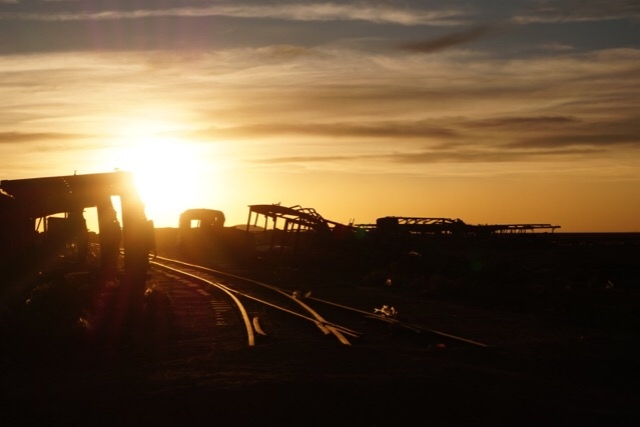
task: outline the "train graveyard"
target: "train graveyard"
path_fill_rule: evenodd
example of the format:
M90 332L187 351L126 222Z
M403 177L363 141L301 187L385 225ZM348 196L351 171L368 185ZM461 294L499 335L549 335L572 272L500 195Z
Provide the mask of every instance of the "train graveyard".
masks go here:
M347 347L334 342L266 344L226 351L206 345L207 315L163 292L153 269L147 276L148 291L138 320L118 317L118 299L124 295L117 282L100 283L97 266L79 274L51 275L30 293L21 307L3 305L3 401L8 412L29 421L55 420L96 424L156 422L167 424L212 421L235 425L252 425L268 423L320 425L329 422L340 425L377 425L421 420L443 424L503 424L538 425L542 422L632 425L638 420L638 390L636 378L638 310L638 242L635 236L558 235L543 243L467 242L463 245L431 241L414 250L401 246L383 256L377 251L347 261L341 256L295 260L261 253L248 262L233 264L234 270L293 292L303 290L313 297L371 311L388 304L398 310L398 319L487 345L483 348L457 346L435 336L428 340L390 338L401 332L389 327L389 345L369 346L365 339ZM173 230L156 230L159 253L175 253ZM204 255L199 262L220 267L220 261Z

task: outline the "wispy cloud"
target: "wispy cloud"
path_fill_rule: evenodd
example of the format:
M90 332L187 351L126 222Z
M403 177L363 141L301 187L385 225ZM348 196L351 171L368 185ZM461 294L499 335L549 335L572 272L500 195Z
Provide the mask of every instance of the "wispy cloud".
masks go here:
M396 153L388 156L391 161L399 163L412 164L453 163L496 163L519 162L560 161L569 158L581 158L585 155L594 155L601 154L604 150L592 149L532 150L483 150L466 148L462 149L457 148L452 150L443 150L402 153Z
M85 135L71 134L67 133L51 132L0 132L0 144L19 144L40 142L47 141L67 141L82 139L88 137Z
M525 136L510 144L509 147L544 148L557 147L594 147L603 148L626 147L640 149L640 117L630 117L623 120L614 120L606 122L598 121L594 121L583 123L579 126L563 130L557 130L550 134Z
M334 167L334 163L368 162L368 169L388 170L394 166L445 163L469 164L523 162L555 162L568 159L590 161L604 156L635 155L640 134L637 101L638 51L632 49L614 50L549 58L503 58L453 51L429 55L415 55L396 50L369 54L347 49L298 48L294 45L275 45L251 49L247 48L196 53L129 53L73 54L50 54L37 60L33 55L3 57L1 64L7 84L1 87L3 130L0 142L5 147L17 142L39 142L41 147L56 147L63 139L96 144L125 133L127 124L148 122L175 123L173 137L223 147L243 161L257 161L272 165L312 163L317 169Z
M238 18L271 19L298 21L363 21L375 23L387 23L410 26L417 25L453 25L468 21L468 11L453 8L436 10L395 7L376 3L346 4L329 2L305 4L297 3L282 4L278 3L264 4L235 5L231 3L200 7L182 7L158 9L117 10L119 9L61 11L50 13L7 12L0 14L0 19L46 21L71 21L133 19L172 17L195 18L218 16Z
M500 27L492 25L484 25L426 40L401 43L398 46L399 49L413 52L424 53L431 53L462 44L472 42L492 35L504 30L504 27Z
M314 123L304 123L300 124L284 123L258 124L222 129L215 129L210 131L212 136L223 137L241 136L246 137L271 137L281 135L314 136L351 138L355 137L382 138L398 137L403 138L423 138L428 137L449 138L455 135L455 130L437 126L424 121L410 122L378 121L374 122L346 123L342 122L318 124Z
M510 116L503 117L491 118L474 121L469 121L463 124L465 127L474 128L479 128L508 129L522 131L527 131L543 129L555 128L569 124L579 123L582 121L575 117L569 116L531 116L527 117L519 116L514 117Z
M583 158L586 156L603 155L607 150L596 148L585 148L537 149L533 150L521 149L488 148L449 146L448 148L440 147L433 149L414 151L409 150L405 151L398 150L375 154L357 154L346 156L333 156L319 155L266 157L252 160L251 163L266 164L278 164L333 163L337 162L344 163L353 163L372 162L410 165L433 164L465 164L531 162L558 162Z
M531 3L530 6L525 13L513 17L512 21L519 24L542 23L579 22L598 21L620 19L636 19L640 17L640 3L634 0L561 0L552 2L544 0L538 0Z
M284 157L272 157L254 160L253 159L252 163L273 164L305 163L335 162L338 161L343 161L362 160L362 157L344 156L286 156Z

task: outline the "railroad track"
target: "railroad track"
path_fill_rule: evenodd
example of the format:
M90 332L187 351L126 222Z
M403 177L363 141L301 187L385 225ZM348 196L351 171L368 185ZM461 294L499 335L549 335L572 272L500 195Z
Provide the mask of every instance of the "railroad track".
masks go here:
M351 345L350 339L360 335L357 331L328 321L303 301L282 289L246 278L173 259L157 257L149 263L153 269L159 270L194 290L204 298L209 298L218 325L233 325L237 330L241 329L248 346L255 346L259 337L269 337L272 332L289 337L297 331L315 329L325 336L332 336L344 345ZM304 328L300 325L313 325L313 328Z
M347 347L364 341L369 344L390 340L390 330L396 339L408 336L428 345L444 341L451 344L479 347L489 347L477 341L431 329L423 325L402 321L386 314L371 312L302 294L298 291L287 290L242 276L178 260L158 256L150 262L152 270L169 278L168 283L179 284L177 289L190 290L191 297L206 301L197 306L209 308L216 331L211 331L218 337L224 337L229 341L253 347L262 342L299 340L305 342L331 337ZM188 303L195 306L194 301Z

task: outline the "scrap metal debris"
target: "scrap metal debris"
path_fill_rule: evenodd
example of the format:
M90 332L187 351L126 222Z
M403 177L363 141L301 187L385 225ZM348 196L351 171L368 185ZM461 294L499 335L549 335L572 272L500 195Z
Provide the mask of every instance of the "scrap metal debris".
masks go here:
M392 306L386 305L386 304L379 308L374 308L374 314L378 314L383 316L385 317L396 318L398 313L396 309Z
M300 299L307 298L311 296L311 291L306 291L304 292L300 290L296 290L292 293L292 297L296 299Z

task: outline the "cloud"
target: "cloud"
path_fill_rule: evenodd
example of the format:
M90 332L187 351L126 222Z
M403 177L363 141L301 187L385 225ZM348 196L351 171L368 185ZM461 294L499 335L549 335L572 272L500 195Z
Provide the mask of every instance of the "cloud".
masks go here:
M254 163L267 164L277 164L300 163L310 163L327 162L344 161L348 161L356 159L352 156L289 156L285 157L271 157L257 160L253 160ZM362 157L358 157L357 160L362 160Z
M532 3L525 13L512 18L512 22L520 24L597 21L620 19L636 19L640 17L640 4L635 0L563 0L551 2L538 0Z
M306 123L296 124L286 123L256 124L230 128L210 130L211 134L220 137L240 136L245 137L269 137L281 135L318 136L335 138L336 137L355 138L353 137L384 138L396 137L405 138L426 138L430 137L449 138L455 136L455 131L443 127L435 126L426 121L407 122L403 121L396 122L392 121L348 123L343 122L318 124L314 123Z
M498 142L502 149L508 151L518 149L536 150L536 153L548 152L548 154L561 153L564 148L572 151L586 149L582 154L589 154L591 149L604 150L610 150L615 147L620 148L640 148L640 117L630 116L607 120L566 116L499 117L465 122L460 124L463 128L481 130L491 133L488 136Z
M314 52L310 49L302 46L298 46L289 44L282 44L278 45L273 45L265 47L258 48L255 50L257 54L262 55L266 58L281 60L291 59L312 54Z
M317 125L312 123L302 123L295 125L275 124L271 126L258 125L228 130L216 130L210 131L218 137L272 138L289 134L321 141L336 137L345 138L341 151L350 145L352 154L343 156L316 154L268 157L259 163L312 163L338 161L372 161L411 164L450 163L491 163L556 161L616 154L614 148L640 148L640 118L631 118L607 123L568 116L505 116L477 120L461 118L444 118L432 121L367 123L341 123ZM306 146L304 152L323 151L317 147ZM424 147L417 150L415 141ZM324 150L331 150L327 141ZM388 153L391 146L396 152Z
M456 148L448 150L427 150L419 152L395 153L388 156L389 160L396 163L411 164L452 163L494 163L546 161L565 160L569 157L600 154L604 150L594 149L567 149L555 150L551 149L545 150L503 150L473 149L471 148L465 149Z
M469 128L500 129L508 129L514 131L527 131L543 129L548 129L554 127L570 125L580 123L581 120L572 116L530 116L526 117L522 116L515 117L508 116L504 117L499 117L480 120L473 120L465 122L464 126Z
M81 139L86 137L85 135L51 132L35 132L31 133L27 132L0 132L0 144L17 144L37 142L48 141L65 141Z
M445 163L454 164L504 163L517 162L553 162L579 158L586 156L600 155L606 152L604 149L588 148L537 149L533 150L523 149L510 149L482 147L478 148L453 146L442 146L434 149L428 149L416 151L400 151L381 153L360 154L337 156L316 155L267 157L252 161L253 163L266 164L287 164L335 162L368 163L376 162L380 164L385 163L410 165L431 164L441 164Z
M549 133L545 135L537 135L519 138L517 141L507 145L509 147L543 148L556 147L597 147L601 148L626 147L640 149L640 126L638 125L640 117L634 120L624 120L607 123L594 122L568 131Z
M237 18L264 19L273 19L293 21L363 21L375 23L386 23L410 26L419 25L456 25L466 20L467 12L461 9L428 9L402 8L370 3L346 4L328 2L307 4L293 3L284 5L279 3L271 4L255 4L239 5L231 3L200 7L182 7L159 9L118 10L114 9L97 10L91 9L76 11L61 11L45 13L31 12L6 12L0 15L0 19L43 21L77 21L134 19L172 17L197 18L219 16Z
M270 159L274 163L312 163L323 168L330 162L368 163L368 169L400 164L544 162L567 158L596 161L602 154L626 156L637 146L638 126L637 98L638 50L622 49L551 57L503 58L458 51L437 55L418 55L388 51L371 53L339 48L299 48L294 45L272 45L258 48L229 49L193 54L160 52L6 56L0 63L6 71L0 95L4 101L0 109L5 131L0 142L37 141L50 148L83 133L121 138L130 124L160 122L179 133L175 138L206 143L239 159Z
M420 53L431 53L462 44L472 42L476 40L484 38L503 30L497 26L483 25L466 30L449 34L439 37L427 40L401 43L397 46L401 50Z

